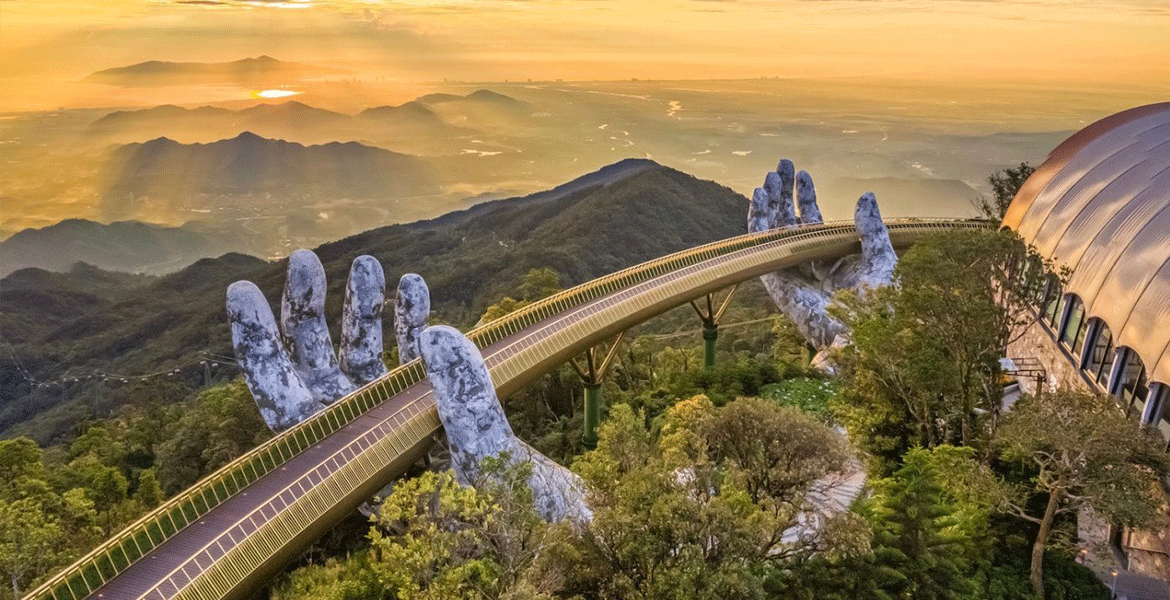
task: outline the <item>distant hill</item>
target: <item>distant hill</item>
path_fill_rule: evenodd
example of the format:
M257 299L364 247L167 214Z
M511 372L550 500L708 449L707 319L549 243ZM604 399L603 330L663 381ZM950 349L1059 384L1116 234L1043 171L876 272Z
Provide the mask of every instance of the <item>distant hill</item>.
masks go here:
M35 268L24 268L7 275L0 287L0 301L7 310L17 309L3 319L3 337L6 342L17 344L43 340L45 332L58 328L88 314L106 311L114 301L135 289L153 282L156 278L149 276L107 271L82 262L76 262L65 272L57 273Z
M513 125L527 118L533 113L534 109L529 103L486 89L480 89L463 96L446 93L437 93L421 96L414 101L427 106L449 123L473 127L490 129L505 123Z
M449 228L469 221L475 217L511 206L523 206L529 209L538 205L560 199L569 194L592 188L607 186L621 181L644 171L662 167L658 163L647 159L624 159L549 190L521 197L496 200L481 203L464 210L451 212L436 218L418 222L415 226L424 227Z
M427 162L415 157L353 142L306 145L261 137L247 131L233 138L206 144L182 144L165 137L119 147L110 154L107 172L105 211L112 219L138 215L138 209L148 205L153 211L182 210L211 200L200 200L199 195L214 196L267 193L296 198L323 196L336 199L357 197L374 198L432 193L438 189L440 177Z
M486 89L480 89L463 96L446 93L438 93L428 94L417 98L416 102L425 104L466 103L494 104L514 108L525 108L529 106L527 103L503 94Z
M66 271L76 263L83 261L104 270L139 273L160 274L177 270L200 258L220 255L230 250L247 248L246 241L190 227L167 227L134 221L115 222L108 225L81 219L69 219L45 228L22 230L0 244L0 276L31 267L52 271Z
M318 247L329 279L328 321L336 327L349 266L356 256L369 253L382 261L390 286L405 272L421 273L430 285L437 320L462 325L474 324L486 305L513 291L525 272L534 267L551 267L563 274L563 285L571 285L677 250L743 233L747 200L728 188L646 161L624 161L550 191L527 197L490 202L448 217L376 229ZM230 356L231 349L223 302L227 285L241 278L256 282L278 309L286 265L229 254L218 259L204 259L179 272L154 279L119 296L99 298L73 317L42 318L44 295L86 294L93 284L88 279L30 270L19 271L0 281L0 332L20 323L21 336L13 344L22 366L40 379L101 370L135 374L171 368L206 350ZM72 383L68 390L28 388L11 356L0 355L0 436L26 432L44 441L56 438L87 416L107 413L125 400L123 387L115 382ZM392 323L386 320L386 339L393 340Z
M437 113L425 104L416 100L397 106L383 106L366 109L356 115L355 119L368 125L377 125L394 129L423 130L434 128L450 128Z
M267 83L286 84L297 79L339 72L333 69L292 62L281 61L266 55L218 63L190 62L173 62L153 60L126 66L106 69L88 75L83 81L125 87L154 87L158 86L227 83L246 85L259 85Z

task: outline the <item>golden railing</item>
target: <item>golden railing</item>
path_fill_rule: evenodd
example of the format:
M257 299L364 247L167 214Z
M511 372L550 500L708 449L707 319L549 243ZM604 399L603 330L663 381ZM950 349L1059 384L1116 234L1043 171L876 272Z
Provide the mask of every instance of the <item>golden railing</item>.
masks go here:
M555 332L520 350L487 357L493 380L499 388L517 388L527 372L554 364L591 341L706 292L783 266L856 250L857 239L852 222L835 222L745 235L685 250L607 275L553 295L468 332L468 336L481 350L532 326L577 308L581 314L559 322ZM80 600L89 596L142 557L252 483L393 396L422 381L426 375L418 360L397 368L231 462L153 510L26 595L26 600ZM428 393L313 468L314 473L332 460L336 466L316 482L307 476L296 482L296 499L230 548L208 546L202 549L207 556L234 557L199 568L198 586L189 585L168 596L155 589L145 598L221 598L233 592L248 575L271 558L330 509L406 450L434 433L441 426ZM903 219L886 221L895 247L904 247L923 234L957 228L984 229L992 225L977 220ZM625 291L625 299L588 306L590 302ZM353 457L337 458L354 445ZM692 268L715 259L723 259L699 269ZM645 284L672 274L654 286Z

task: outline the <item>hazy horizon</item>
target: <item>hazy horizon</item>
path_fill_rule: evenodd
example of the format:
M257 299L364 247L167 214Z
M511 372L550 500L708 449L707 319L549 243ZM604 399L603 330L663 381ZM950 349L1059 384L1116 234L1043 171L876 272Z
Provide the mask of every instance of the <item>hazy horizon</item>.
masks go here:
M105 2L2 0L0 71L8 84L0 110L49 110L61 107L129 106L203 100L158 90L135 94L79 82L91 72L148 61L220 62L267 54L285 61L313 63L347 71L343 78L380 80L389 95L409 100L420 83L450 80L488 82L539 80L591 81L752 79L761 77L896 80L930 83L1012 83L1081 86L1133 86L1170 91L1170 5L1150 0L1094 3L1048 0L664 0L652 3L612 0L174 0L114 0ZM223 89L216 100L231 100L231 93Z
M0 238L74 217L108 223L128 219L172 227L189 222L252 253L271 257L384 224L428 218L484 200L546 190L624 158L647 158L749 195L783 156L812 173L829 218L848 217L858 194L872 188L888 216L966 216L991 172L1026 161L1037 164L1069 133L1119 110L1170 98L1170 5L1149 0L1091 4L1053 0L668 0L652 3L616 0L113 0L105 2L0 0L0 146L2 150ZM190 146L235 138L241 131L306 145L358 141L360 147L307 149L276 144ZM470 94L482 88L504 96L456 100L428 94ZM129 113L163 105L215 110ZM180 145L135 146L164 136Z

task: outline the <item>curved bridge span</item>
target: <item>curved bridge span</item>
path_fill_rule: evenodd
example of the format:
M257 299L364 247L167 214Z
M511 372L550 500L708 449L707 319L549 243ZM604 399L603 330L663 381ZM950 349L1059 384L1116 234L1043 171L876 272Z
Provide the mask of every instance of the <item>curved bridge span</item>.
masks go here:
M269 579L317 538L427 452L441 426L422 366L417 360L396 369L234 461L163 504L27 595L25 600L138 600L241 598ZM467 333L481 349L500 397L506 397L534 379L603 340L692 299L772 271L819 259L833 259L861 251L852 222L837 222L745 235L679 252L608 275L557 294ZM991 226L982 221L898 219L886 221L894 248L905 249L924 235L950 229L983 229Z

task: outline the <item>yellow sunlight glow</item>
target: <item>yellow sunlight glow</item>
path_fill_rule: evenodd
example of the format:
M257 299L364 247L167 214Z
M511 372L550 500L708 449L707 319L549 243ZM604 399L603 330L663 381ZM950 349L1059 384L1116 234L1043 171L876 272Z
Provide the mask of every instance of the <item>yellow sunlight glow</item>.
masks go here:
M279 98L283 98L302 94L304 92L290 90L274 89L268 89L270 90L265 90L253 92L252 96L256 98L263 98L268 99Z

